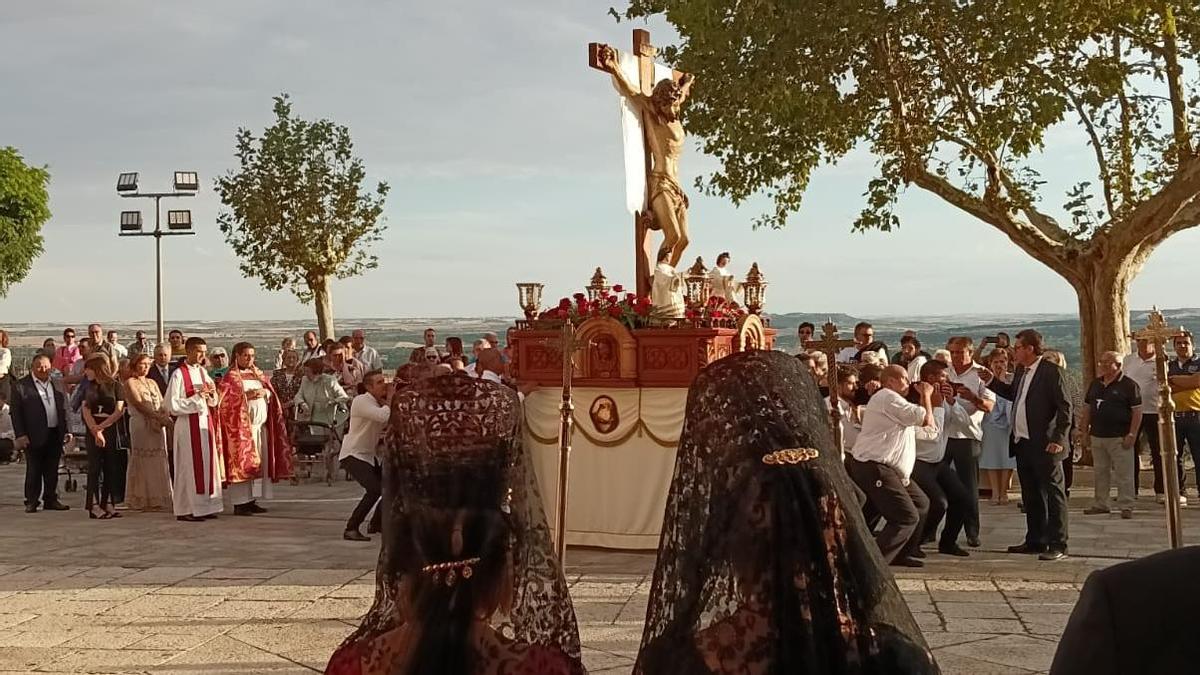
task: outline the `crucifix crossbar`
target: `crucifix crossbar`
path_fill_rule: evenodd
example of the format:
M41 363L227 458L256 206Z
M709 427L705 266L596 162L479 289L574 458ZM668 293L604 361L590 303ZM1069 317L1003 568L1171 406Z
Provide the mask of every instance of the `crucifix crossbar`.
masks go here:
M626 140L627 203L634 214L634 243L636 290L639 296L649 295L656 258L656 252L651 241L652 218L650 213L649 192L653 172L651 140L647 135L648 126L645 111L637 111L636 115L640 148ZM663 66L656 67L654 59L659 51L651 44L649 31L642 29L633 29L632 54L637 59L636 85L644 96L650 96L657 81L666 77L656 77L656 69L661 74ZM609 48L601 43L588 43L588 65L596 70L607 71L602 62L602 51ZM680 82L686 74L672 69L669 74L674 81ZM637 149L640 149L641 167L637 166ZM627 79L633 84L634 80L630 75ZM618 52L618 56L627 56Z

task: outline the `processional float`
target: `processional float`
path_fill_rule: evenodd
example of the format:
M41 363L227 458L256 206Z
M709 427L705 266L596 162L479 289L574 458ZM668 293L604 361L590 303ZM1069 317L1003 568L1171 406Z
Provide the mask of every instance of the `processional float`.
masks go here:
M767 283L755 263L744 281L730 283L741 292L741 304L713 292L709 271L700 258L685 272L677 271L687 242L687 200L679 184L678 163L684 132L677 114L692 85L692 77L658 64L648 31L634 29L632 54L596 42L588 46L589 65L610 75L618 92L625 148L627 206L633 217L635 279L630 288L610 284L599 267L583 291L544 307L544 283L518 282L518 300L524 315L511 334L513 376L524 385L537 386L525 399L526 436L544 492L555 493L554 523L557 553L564 558L567 542L613 548L656 549L689 386L699 371L709 363L741 350L773 348L776 333L762 313ZM657 250L652 246L655 231L664 234ZM580 469L572 482L572 452ZM568 495L576 507L568 510Z

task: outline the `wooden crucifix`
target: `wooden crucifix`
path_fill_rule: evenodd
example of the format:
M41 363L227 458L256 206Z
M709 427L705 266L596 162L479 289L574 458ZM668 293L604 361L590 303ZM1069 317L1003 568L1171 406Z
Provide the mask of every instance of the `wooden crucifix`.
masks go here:
M841 415L837 389L837 356L842 349L857 345L853 339L839 339L837 326L828 318L822 328L822 339L805 341L802 346L807 350L816 350L825 354L828 362L827 383L828 383L830 411L835 446L839 451L843 450Z
M1168 377L1166 350L1166 345L1185 335L1183 328L1173 328L1167 325L1162 313L1155 306L1149 314L1147 326L1133 335L1135 340L1146 340L1155 345L1156 376L1159 388L1158 426L1160 451L1166 491L1166 507L1169 545L1172 549L1182 547L1182 530L1179 497L1180 492L1178 471L1176 461L1177 449L1174 419L1175 406L1171 394Z
M681 261L688 239L687 209L688 201L679 182L678 166L684 139L684 130L679 118L679 109L689 94L693 77L655 64L656 48L651 45L649 32L643 29L634 29L632 55L622 53L607 45L596 43L589 44L589 66L610 74L626 105L623 120L625 138L627 205L634 215L636 290L639 296L649 295L654 267L661 254L674 269ZM650 238L650 230L661 230L665 238L656 254Z

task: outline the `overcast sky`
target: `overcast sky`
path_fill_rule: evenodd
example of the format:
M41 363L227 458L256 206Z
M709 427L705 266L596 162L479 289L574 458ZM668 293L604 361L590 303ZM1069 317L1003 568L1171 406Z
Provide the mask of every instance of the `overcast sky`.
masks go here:
M46 251L25 281L0 302L3 322L153 319L153 241L117 238L118 212L134 206L113 191L119 171L140 171L145 189L167 188L173 169L198 170L204 189L185 205L193 210L198 235L164 241L166 319L304 318L313 314L286 292L267 293L239 273L235 257L214 225L219 204L211 180L233 166L234 133L240 125L258 131L271 122L271 96L288 91L296 114L347 124L371 179L390 182L379 270L334 285L334 310L338 317L507 315L517 313L515 281L543 281L554 298L580 290L598 264L616 281L628 282L632 272L631 219L625 212L616 95L604 77L585 65L589 40L628 45L632 25L615 23L600 0L408 3L355 1L223 0L189 3L142 0L5 0L0 17L0 145L16 145L28 162L50 166L53 219L45 227ZM769 280L769 311L841 311L861 316L1076 310L1071 288L993 230L915 189L903 195L899 232L851 234L874 159L862 152L816 174L805 205L785 231L752 231L750 224L765 202L736 207L693 193L690 180L715 166L692 146L683 161L693 235L688 260L730 249L739 275L755 260ZM1194 283L1180 283L1200 244L1200 231L1179 234L1156 252L1133 288L1132 306L1196 306ZM1090 151L1064 127L1040 166L1050 182L1049 205L1061 204L1062 187L1088 176ZM668 25L650 24L656 43L673 39Z

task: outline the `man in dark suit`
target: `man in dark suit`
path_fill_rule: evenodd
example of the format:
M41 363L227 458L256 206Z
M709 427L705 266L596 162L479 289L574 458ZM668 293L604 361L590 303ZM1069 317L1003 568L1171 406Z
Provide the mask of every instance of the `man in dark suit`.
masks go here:
M1161 552L1094 572L1087 579L1060 641L1050 671L1050 675L1120 675L1195 672L1200 656L1200 641L1195 640L1194 622L1188 621L1200 599L1200 578L1194 573L1200 566L1200 547L1193 546Z
M67 433L67 421L64 395L54 387L50 379L51 360L43 354L38 354L31 363L31 374L16 382L10 411L17 443L26 449L25 507L27 513L36 513L40 502L48 510L68 510L69 507L59 502L57 492L58 467Z
M1067 438L1071 422L1071 407L1067 397L1064 374L1061 368L1042 357L1044 350L1042 336L1036 330L1026 329L1017 334L1012 355L1017 366L1012 384L995 379L990 371L981 368L979 375L992 391L1012 402L1013 427L1010 442L1010 456L1015 457L1027 522L1025 542L1007 549L1013 553L1039 553L1039 560L1060 560L1067 557L1067 503L1062 462L1066 455Z
M153 361L148 372L147 377L156 383L161 393L165 398L168 383L171 375L175 369L175 365L171 361L171 349L168 345L160 344L154 348L153 355Z

